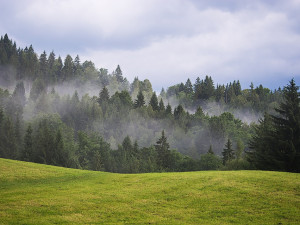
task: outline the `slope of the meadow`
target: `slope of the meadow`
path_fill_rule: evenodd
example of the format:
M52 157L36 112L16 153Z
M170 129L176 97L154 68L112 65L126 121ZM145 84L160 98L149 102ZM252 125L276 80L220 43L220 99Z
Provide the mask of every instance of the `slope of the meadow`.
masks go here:
M125 223L134 224L271 224L300 224L300 174L277 172L249 171L211 171L175 173L129 174L118 174L70 169L4 159L0 159L0 224L121 224Z

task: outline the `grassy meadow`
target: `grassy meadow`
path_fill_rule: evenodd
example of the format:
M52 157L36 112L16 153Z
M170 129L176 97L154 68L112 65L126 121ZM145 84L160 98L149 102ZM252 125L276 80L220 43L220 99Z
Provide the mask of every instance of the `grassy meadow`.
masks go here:
M141 224L300 224L300 174L277 172L251 171L211 171L172 173L129 174L118 174L71 169L4 159L0 159L0 224Z

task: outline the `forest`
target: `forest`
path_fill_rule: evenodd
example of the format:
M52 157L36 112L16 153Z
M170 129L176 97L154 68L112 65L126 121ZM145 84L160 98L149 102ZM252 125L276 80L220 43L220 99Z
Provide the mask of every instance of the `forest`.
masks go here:
M92 61L81 62L80 57L68 55L63 59L53 52L37 54L32 46L21 48L5 34L0 40L0 157L74 168L124 173L135 173L175 171L255 169L300 172L300 101L298 87L292 78L285 87L271 90L261 85L254 87L252 82L247 89L242 89L239 81L235 80L225 84L215 84L211 76L199 76L193 83L190 79L161 90L160 94L153 90L150 80L139 80L137 76L131 84L123 74L119 65L111 72L104 68L97 69Z

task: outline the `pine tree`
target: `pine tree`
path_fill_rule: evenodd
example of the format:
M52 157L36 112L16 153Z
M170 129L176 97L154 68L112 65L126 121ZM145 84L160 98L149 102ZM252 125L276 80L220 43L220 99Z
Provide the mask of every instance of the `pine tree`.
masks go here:
M145 104L144 96L141 90L140 90L137 96L137 100L136 98L134 105L134 108L139 108L144 106Z
M164 112L165 110L164 102L163 101L161 97L159 104L159 111Z
M51 160L53 165L64 166L66 165L66 160L64 156L64 143L62 135L60 130L59 128L56 134L55 140L54 147L53 159Z
M232 143L230 139L228 139L225 145L225 150L224 148L222 153L223 157L223 165L224 165L229 161L233 159L234 159L234 150L232 148Z
M48 69L48 64L47 55L45 51L40 55L39 62L39 68L40 78L44 80L45 81L47 81Z
M32 129L30 123L27 128L26 133L24 139L24 145L23 152L21 156L21 159L27 161L33 161L33 146L32 133Z
M1 152L2 153L1 157L13 159L16 159L17 155L17 149L15 137L15 131L14 126L11 119L8 117L4 117L0 139L2 149Z
M67 55L64 62L64 67L62 69L62 80L65 81L70 79L74 77L74 65L72 57L69 55Z
M118 82L121 83L124 81L123 74L122 76L122 71L119 65L118 65L115 71L115 74Z
M166 107L166 112L165 110L166 115L171 115L172 113L172 109L169 103L168 104Z
M56 81L55 70L55 65L56 57L55 59L55 54L53 51L49 54L48 61L48 73L47 80L52 83L54 83Z
M150 100L149 105L151 105L151 106L153 110L154 111L158 111L159 110L158 99L155 92L154 91Z
M188 79L185 84L185 90L186 94L192 94L193 92L193 87L191 82L189 78Z
M184 114L184 110L181 104L177 106L174 110L174 116L176 120L177 118L177 120L181 118Z
M105 102L108 102L110 97L109 94L108 90L104 85L104 87L100 93L99 94L98 102L100 105Z
M171 158L170 157L171 153L169 149L169 147L170 147L164 132L164 130L163 129L161 137L159 139L156 143L155 147L157 154L157 163L160 167L160 168L164 170L164 169L168 169L170 168L171 160L170 162Z
M283 93L284 101L280 104L278 108L274 108L279 115L272 116L274 122L275 132L274 136L277 146L275 153L276 159L281 162L282 169L292 172L300 172L300 108L299 87L295 83L294 79L292 79L289 84L284 88Z

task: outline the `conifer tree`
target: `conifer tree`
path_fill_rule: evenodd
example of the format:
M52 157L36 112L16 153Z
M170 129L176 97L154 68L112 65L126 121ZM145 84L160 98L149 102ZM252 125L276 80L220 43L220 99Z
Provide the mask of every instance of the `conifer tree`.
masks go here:
M275 154L276 160L280 162L282 169L292 172L300 172L300 100L299 87L295 83L294 79L292 79L289 84L284 88L283 93L284 101L280 104L278 108L274 108L279 115L272 116L274 123L275 133L274 138L277 144L275 150Z
M48 64L47 55L45 51L42 51L44 52L40 55L39 62L39 72L40 78L44 80L45 81L47 80L48 70Z
M163 169L167 169L170 167L171 161L170 155L171 153L169 149L169 143L167 142L167 138L165 135L165 133L163 129L161 137L159 139L156 143L155 147L157 154L157 164Z
M158 99L155 92L154 91L150 100L149 105L151 105L151 106L153 110L154 111L158 111L159 110Z
M234 150L232 148L232 143L230 139L228 139L225 145L225 148L224 148L222 153L223 157L223 165L224 165L229 161L233 159L234 159Z
M164 102L163 101L161 97L159 104L159 111L164 112L165 110Z
M118 82L121 83L124 81L123 74L122 76L122 71L119 65L118 65L115 71L115 74Z
M257 127L254 135L250 142L250 150L247 154L247 159L259 169L277 170L295 172L300 172L300 101L298 89L293 78L288 85L283 90L283 96L284 98L279 107L275 109L278 114L271 116L265 114L263 119Z
M23 152L21 156L21 159L27 161L33 161L33 146L32 133L32 129L30 123L27 128L26 133L24 139L24 145Z
M144 96L141 90L140 90L137 96L137 100L136 98L134 105L134 108L139 108L144 106L145 104Z
M168 105L166 107L166 112L165 110L166 115L171 115L172 113L172 108L168 102Z
M98 103L101 104L105 102L108 102L110 97L109 94L108 90L104 85L104 87L100 93L99 94Z
M193 87L191 82L189 78L188 79L185 84L185 90L186 94L192 94L193 92Z

